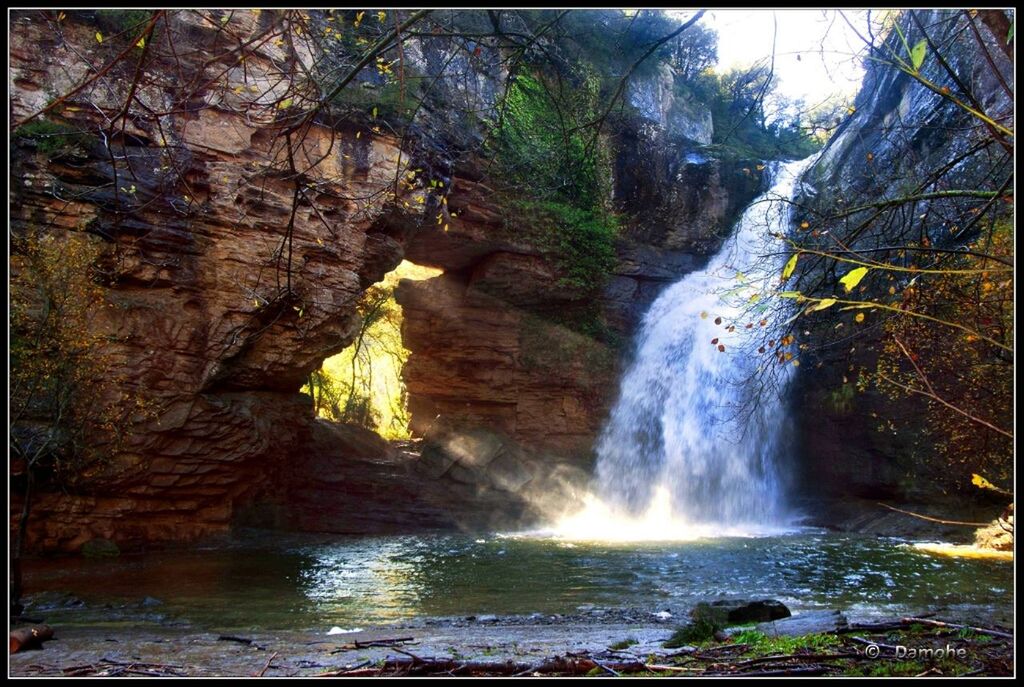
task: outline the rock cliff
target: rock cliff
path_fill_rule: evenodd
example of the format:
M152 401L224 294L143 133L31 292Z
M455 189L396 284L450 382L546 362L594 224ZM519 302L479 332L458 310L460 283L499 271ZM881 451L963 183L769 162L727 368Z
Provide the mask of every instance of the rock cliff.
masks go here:
M1001 194L1012 175L1012 142L1009 153L990 135L984 123L947 95L971 102L1002 125L1013 127L1012 46L991 32L982 12L968 23L966 13L938 10L903 14L900 21L907 44L926 46L920 73L934 88L895 67L893 55L906 55L894 31L873 49L853 112L803 178L801 218L812 224L824 250L835 250L825 234L850 237L844 248L866 251L868 258L912 265L915 260L885 248L894 245L918 245L950 251L961 250L978 235L962 217L987 216L993 205L977 203L966 209L958 189L990 189ZM881 342L877 327L816 353L817 368L801 368L796 406L804 458L802 483L814 486L816 499L932 499L951 489L970 488L968 467L936 475L936 452L924 434L921 398L888 399L872 387L856 391L858 368L873 372ZM886 215L884 205L873 206L870 212L842 213L850 207L930 193L914 205L893 203L901 215ZM898 432L879 418L896 418L904 424ZM800 284L809 284L817 273L807 272ZM907 227L905 236L893 236L894 227ZM864 297L887 297L885 289ZM960 462L970 464L973 458L961 455ZM893 289L906 287L905 279ZM955 197L940 197L947 190Z
M721 161L710 148L710 117L697 102L673 102L663 69L629 94L638 114L609 133L615 157L612 205L624 218L615 267L600 290L585 299L566 294L557 257L499 204L479 171L478 130L435 114L436 126L403 139L362 115L301 119L307 102L282 73L307 68L313 57L300 46L287 45L268 29L298 20L289 13L175 11L161 17L147 43L107 15L79 11L63 16L31 11L11 15L11 121L49 121L51 129L26 124L12 135L11 232L83 237L102 246L105 305L89 326L104 335L109 381L145 402L146 411L126 420L124 442L68 494L55 489L36 495L29 532L34 549L76 551L89 539L112 539L124 548L188 541L227 530L237 521L352 533L406 527L486 526L527 517L525 494L543 480L566 482L588 463L591 444L615 392L617 370L637 318L661 287L698 266L725 236L735 215L762 185L753 161ZM358 298L404 258L445 270L440 278L402 284L398 293L405 315L404 342L412 352L405 374L415 431L429 438L422 459L315 419L301 383L326 357L348 347L358 329ZM463 58L442 86L452 96L493 104L502 74L486 54L478 60ZM426 71L442 68L430 38L410 41L404 58ZM440 227L438 197L417 165L444 172L448 226ZM565 314L587 312L585 323Z

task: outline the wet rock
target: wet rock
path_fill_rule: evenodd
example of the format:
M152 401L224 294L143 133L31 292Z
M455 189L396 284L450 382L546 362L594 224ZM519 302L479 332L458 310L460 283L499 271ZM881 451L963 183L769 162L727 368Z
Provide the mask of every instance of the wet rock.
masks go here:
M774 620L788 617L792 614L789 609L779 601L770 599L753 601L741 600L723 600L711 602L704 602L697 604L691 612L691 617L695 620L707 620L719 628L733 625L740 625L749 623Z
M770 637L777 636L796 636L815 633L831 632L848 626L848 619L838 610L821 610L804 612L794 616L757 625L755 629Z

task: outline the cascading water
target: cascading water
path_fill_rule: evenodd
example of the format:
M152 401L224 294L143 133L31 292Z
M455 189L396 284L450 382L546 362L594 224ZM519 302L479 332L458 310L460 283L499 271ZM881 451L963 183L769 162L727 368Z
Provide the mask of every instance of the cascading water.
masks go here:
M784 467L779 462L786 450L787 416L783 395L795 361L795 345L780 346L787 306L765 297L778 283L785 259L783 239L791 222L790 201L797 180L810 159L780 165L772 188L747 208L730 237L704 270L688 275L661 294L646 313L638 335L634 361L622 379L619 397L599 441L596 480L583 511L563 520L554 529L564 537L606 539L685 539L697 536L778 531L791 519L786 507Z

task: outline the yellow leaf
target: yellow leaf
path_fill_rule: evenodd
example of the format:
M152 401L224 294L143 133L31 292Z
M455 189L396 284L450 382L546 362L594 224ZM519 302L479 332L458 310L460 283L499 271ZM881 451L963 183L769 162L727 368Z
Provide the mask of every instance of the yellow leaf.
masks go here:
M858 313L855 317L855 321L858 323L862 323L864 321L865 317L864 313L862 312Z
M972 475L972 484L980 488L996 491L1001 493L1005 493L1003 490L997 487L982 476L976 473Z
M808 229L810 226L809 222L805 221L803 221L800 226L801 226L802 229Z
M372 117L375 118L377 117L378 113L378 108L375 106L372 111Z
M98 32L95 33L95 38L97 42L101 44L103 41L103 37L102 33Z
M859 267L852 270L842 277L839 281L844 287L847 293L851 292L861 281L868 272L868 268L864 267Z
M783 270L782 274L782 278L784 281L790 278L795 270L798 260L800 253L795 253L787 262Z
M708 317L708 313L706 311L702 311L700 314L701 319L705 319Z
M386 12L382 10L377 12L377 17L380 22L384 22L386 19Z
M357 131L356 134L356 139L359 139L361 135L361 131Z
M259 301L256 299L253 300L254 307L259 307Z
M449 225L446 223L444 226L444 230L446 233L449 229Z
M143 37L139 39L140 40L136 43L136 47L143 48L145 47L145 38Z
M287 98L278 103L277 109L285 109L291 106L293 102L293 98Z
M836 299L832 298L825 298L818 302L814 305L808 308L807 312L813 312L823 310L830 307L836 303Z

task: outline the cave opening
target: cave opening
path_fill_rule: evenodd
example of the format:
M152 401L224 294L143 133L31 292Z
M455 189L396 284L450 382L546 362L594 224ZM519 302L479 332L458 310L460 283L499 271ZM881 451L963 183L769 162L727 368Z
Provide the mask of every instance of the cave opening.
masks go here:
M352 343L342 351L325 359L320 368L310 374L301 391L312 398L314 415L328 420L365 427L388 440L406 440L411 438L410 417L402 371L410 353L402 343L402 307L395 299L395 290L402 279L423 280L439 276L443 270L415 264L405 259L382 280L367 289L357 307L362 320Z

